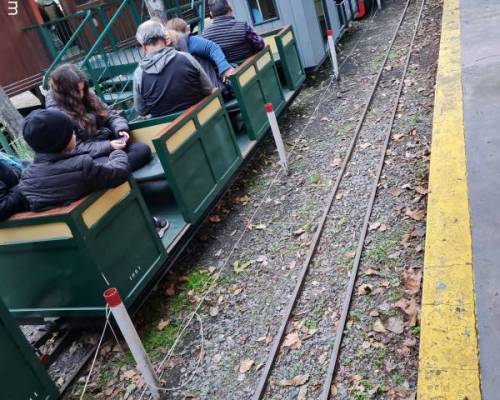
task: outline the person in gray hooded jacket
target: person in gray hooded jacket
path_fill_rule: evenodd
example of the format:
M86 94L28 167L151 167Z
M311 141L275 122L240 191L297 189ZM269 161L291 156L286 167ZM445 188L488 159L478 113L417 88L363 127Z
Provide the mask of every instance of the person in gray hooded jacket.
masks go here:
M136 38L143 48L145 54L134 74L134 83L133 88L135 109L141 115L149 115L157 117L185 110L216 90L213 86L200 65L190 54L178 51L171 47L167 46L167 39L164 26L159 21L149 20L139 26L136 34Z

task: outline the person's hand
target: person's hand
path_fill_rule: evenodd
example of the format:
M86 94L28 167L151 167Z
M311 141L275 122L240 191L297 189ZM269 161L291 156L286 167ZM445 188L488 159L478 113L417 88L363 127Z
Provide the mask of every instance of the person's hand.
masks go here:
M118 139L110 141L110 144L113 150L123 150L126 146L128 144L120 139Z
M232 74L233 76L236 72L236 69L232 67L231 67L225 71L224 72L221 77L223 83L225 83Z
M120 139L123 143L127 144L128 141L130 137L129 133L126 131L119 131L118 133L118 137L119 135L121 139Z

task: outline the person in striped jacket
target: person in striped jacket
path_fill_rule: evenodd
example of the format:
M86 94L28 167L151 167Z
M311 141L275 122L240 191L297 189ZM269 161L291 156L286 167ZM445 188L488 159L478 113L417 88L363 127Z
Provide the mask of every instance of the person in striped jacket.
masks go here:
M216 43L221 47L229 63L235 63L243 60L263 49L265 45L262 37L256 33L252 27L247 22L236 20L232 14L232 9L227 0L209 0L208 5L213 20L212 24L205 29L203 33L203 37Z

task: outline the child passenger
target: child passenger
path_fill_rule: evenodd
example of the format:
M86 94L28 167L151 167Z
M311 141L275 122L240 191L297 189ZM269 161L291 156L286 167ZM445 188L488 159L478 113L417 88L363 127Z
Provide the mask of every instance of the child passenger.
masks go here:
M148 163L151 159L150 147L143 143L129 143L129 128L127 120L111 109L89 90L89 82L81 70L73 64L62 64L54 70L50 76L49 84L50 88L46 98L46 107L58 109L68 114L74 120L76 131L76 153L88 152L92 157L96 158L109 155L113 150L124 150L128 156L131 170L135 171Z
M75 126L71 118L63 112L55 109L35 110L25 119L23 126L23 135L25 140L35 152L33 162L23 170L18 188L20 192L26 200L31 211L40 211L69 204L97 190L115 187L126 181L129 175L129 164L127 154L121 150L112 150L106 162L96 161L88 153L78 153L73 151L76 145Z

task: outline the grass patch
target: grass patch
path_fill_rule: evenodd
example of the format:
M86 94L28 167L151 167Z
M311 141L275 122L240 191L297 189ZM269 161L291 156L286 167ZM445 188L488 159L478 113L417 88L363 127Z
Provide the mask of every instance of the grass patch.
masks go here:
M375 366L380 367L383 365L387 352L386 348L377 348L374 354L372 359Z
M184 285L187 290L193 290L197 293L201 293L204 288L209 285L213 282L213 277L206 272L198 271L194 271L187 275L186 274Z
M393 302L396 302L400 300L403 296L403 290L400 288L392 288L387 294L387 299Z
M407 121L410 125L415 125L423 120L423 116L421 112L417 110L416 112L408 116Z
M319 185L317 184L321 183L321 175L313 175L309 177L309 183L313 185Z
M415 162L415 165L413 169L413 174L415 178L421 180L427 177L428 173L428 166L427 161L425 161L420 159Z
M391 378L393 383L397 386L403 385L402 384L404 380L402 376L397 372L393 374Z
M174 344L179 328L178 324L172 323L165 327L161 332L154 326L151 327L145 337L143 337L143 342L145 350L150 354L152 354L153 350L157 350L159 348L163 348L168 349Z

